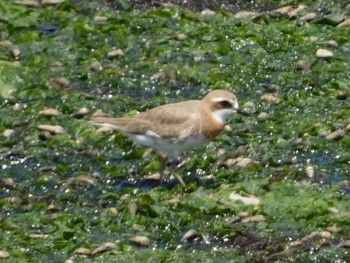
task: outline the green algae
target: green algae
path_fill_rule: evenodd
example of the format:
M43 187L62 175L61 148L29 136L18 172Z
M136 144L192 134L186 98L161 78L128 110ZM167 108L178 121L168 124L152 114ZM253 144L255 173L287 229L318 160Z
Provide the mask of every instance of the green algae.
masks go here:
M0 66L0 130L13 129L14 135L0 141L1 184L0 203L0 237L2 248L10 253L10 260L40 262L58 262L71 259L75 262L153 261L158 262L208 262L315 261L346 260L349 252L340 245L349 233L349 132L339 141L326 141L323 135L338 129L344 129L349 122L349 98L337 99L337 91L349 92L349 28L337 28L318 20L307 24L276 14L262 14L252 20L234 18L232 14L220 10L212 17L173 6L143 11L132 11L123 1L124 11L117 12L93 2L86 6L79 2L66 1L59 5L31 8L4 1L0 5L5 15L0 19L1 41L9 40L22 51L16 58L11 52L12 46L0 45ZM241 105L253 100L256 110L248 116L234 116L230 122L234 131L223 134L213 142L192 151L190 160L177 170L184 178L214 176L215 180L191 180L186 188L176 185L170 189L159 187L145 189L123 184L126 180L136 181L160 169L160 159L154 155L144 155L144 149L135 145L122 135L114 133L101 134L84 119L74 117L82 106L92 110L101 109L111 115L124 116L165 103L201 97L213 88L235 89ZM335 226L342 230L333 233L327 245L317 238L298 247L291 247L291 242ZM76 254L76 249L86 247L92 250L106 242L115 243L118 249L92 256ZM258 162L247 167L224 167L221 159L244 156ZM62 125L66 133L47 136L37 129L40 124ZM257 206L231 201L230 194L234 192L246 197L253 196L261 200ZM128 238L138 235L150 237L150 246L141 247L131 243ZM320 47L334 51L334 57L327 59L316 58L315 53ZM261 95L276 91L280 101L271 104L260 100ZM190 228L198 231L199 237L190 242L181 239ZM45 108L57 108L61 114L51 117L43 116L38 113ZM123 49L124 56L111 58L106 54L113 49ZM332 7L326 3L307 6L310 11ZM53 79L63 77L69 81L68 85L57 86ZM103 70L95 71L89 67L94 60L100 62ZM311 70L299 70L296 63L304 60ZM244 217L263 216L264 220L244 222ZM307 166L313 166L314 176L310 179L305 171ZM94 15L105 15L108 21L94 21ZM269 113L269 118L262 120L256 116L263 111ZM130 213L129 204L137 204L136 214ZM175 38L182 32L188 37L182 42ZM328 47L328 40L336 41L339 47ZM224 156L218 156L218 148L226 149ZM170 71L176 71L175 81L169 77ZM14 184L7 184L5 178L13 178ZM165 77L153 78L160 71ZM117 213L110 212L109 208L115 208ZM277 88L271 92L271 83Z

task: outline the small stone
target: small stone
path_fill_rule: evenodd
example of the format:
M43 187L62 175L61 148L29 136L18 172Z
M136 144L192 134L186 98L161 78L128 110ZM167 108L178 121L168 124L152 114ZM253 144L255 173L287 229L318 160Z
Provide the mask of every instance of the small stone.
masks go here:
M63 186L64 189L67 189L70 185L79 183L83 183L83 184L95 186L96 184L95 179L93 177L84 175L79 175L81 176L73 177L72 177L67 180Z
M16 46L14 46L11 50L12 55L16 58L19 57L20 53L21 53L20 49Z
M39 129L45 131L47 131L54 134L63 134L64 132L64 128L62 126L56 125L51 125L41 124L43 125L39 125Z
M63 77L57 77L59 78L54 78L50 79L51 84L55 86L56 87L60 88L64 88L68 86L70 83L68 79Z
M241 11L237 12L234 16L235 18L240 19L253 19L259 16L259 13L258 12L250 11Z
M107 242L97 248L93 251L92 250L91 255L99 254L102 253L107 252L113 250L117 250L118 248L115 243Z
M273 11L274 12L279 14L283 14L283 15L288 13L294 8L291 6L287 6L280 8Z
M59 67L57 68L62 67L63 67L63 63L59 61L56 61L52 62L50 66L53 67Z
M341 100L346 100L348 97L348 93L345 91L338 91L336 94L336 99Z
M74 115L76 118L81 118L87 115L87 113L88 115L90 111L89 110L87 107L83 107L77 111Z
M257 215L253 216L242 219L242 223L258 222L265 221L265 217L262 215Z
M143 246L148 246L150 243L150 241L148 237L144 236L137 236L129 238L129 242L130 241L135 244Z
M73 263L75 262L71 259L67 259L66 261L65 259L65 263Z
M327 135L326 138L327 140L331 140L335 141L339 140L345 136L346 134L344 130L343 129L339 129Z
M92 252L91 249L83 247L81 247L75 250L76 255L77 254L86 255L91 255Z
M113 207L110 207L108 210L109 212L115 216L118 215L118 211L117 208Z
M50 235L44 234L31 234L30 237L34 239L47 239L49 236Z
M53 5L62 3L66 0L42 0L41 3L43 5Z
M342 228L334 226L330 226L332 227L327 227L326 230L331 233L340 233L342 230Z
M108 116L108 114L104 112L100 109L99 109L94 112L96 113L93 113L92 117L104 117Z
M37 1L31 0L19 0L21 1L16 1L15 4L26 6L31 7L38 7L40 5Z
M195 239L200 237L199 233L196 230L192 229L188 231L183 235L183 237L181 239L182 242L187 241L193 241Z
M154 74L149 78L152 80L158 81L160 80L164 80L166 78L166 74L163 72L158 72Z
M99 72L97 71L102 71L103 68L102 67L101 63L97 61L95 61L91 63L90 68L94 71Z
M97 22L104 22L108 20L108 17L104 16L101 16L97 15L94 17L94 21Z
M175 38L176 40L183 41L187 39L187 35L183 33L181 33L175 36Z
M255 109L255 103L251 101L246 102L243 106L243 108Z
M145 177L145 179L158 180L160 180L161 176L162 175L158 172L154 173L150 175Z
M350 132L350 124L348 124L345 126L345 130L348 132Z
M288 16L291 18L296 17L300 11L301 11L307 7L304 5L299 5L298 7L288 12Z
M225 131L223 132L232 132L233 130L231 126L227 125L225 125L223 130Z
M276 93L267 93L269 94L265 94L261 96L261 100L265 102L271 103L278 102L279 100L279 99Z
M317 14L315 13L308 13L303 16L299 18L301 19L300 20L308 22L314 20L317 16Z
M309 65L307 65L307 63L303 60L301 60L297 62L296 65L297 69L303 70L305 71L309 71L310 69Z
M2 178L1 181L2 185L3 185L8 188L13 188L15 185L15 183L13 179L9 177L5 177L7 178Z
M201 15L206 16L211 16L215 15L215 11L209 9L205 9L201 11Z
M239 201L246 205L259 205L260 203L260 199L256 197L251 195L251 196L246 197L241 195L234 192L230 194L229 198L234 202Z
M333 57L333 52L330 51L326 49L318 49L316 52L316 56L319 58L328 58Z
M133 202L132 202L128 204L128 210L130 214L135 215L137 213L138 207L137 203Z
M326 41L325 44L330 47L335 47L335 48L339 46L337 42L333 40L328 40L330 41Z
M52 117L57 116L61 113L56 109L52 108L47 108L41 111L39 111L39 114L42 115Z
M340 245L340 246L345 248L350 249L350 240L344 240Z
M1 250L0 253L0 259L4 259L10 257L10 255L7 251Z
M343 21L336 26L337 27L349 27L350 25L350 19L347 19Z
M117 57L121 57L125 55L124 54L123 50L119 49L115 50L113 50L109 52L108 52L107 56L111 58Z
M306 175L310 178L314 178L314 173L315 175L314 168L314 167L310 165L308 165L305 169L305 171Z
M5 41L0 41L0 46L9 47L13 46L14 45L11 41L7 40L3 40Z
M3 136L8 139L10 139L15 133L16 132L12 129L5 129L3 133Z
M264 121L268 119L269 118L269 114L265 112L262 112L258 115L258 119Z

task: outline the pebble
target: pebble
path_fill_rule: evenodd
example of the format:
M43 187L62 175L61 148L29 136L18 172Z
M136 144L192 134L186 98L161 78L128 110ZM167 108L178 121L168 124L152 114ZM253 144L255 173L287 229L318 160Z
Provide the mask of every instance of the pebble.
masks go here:
M308 13L303 16L299 18L301 19L300 20L308 22L314 20L317 16L317 14L315 13Z
M115 49L117 50L113 50L107 53L107 56L111 58L117 57L121 57L125 55L124 54L123 50L119 49Z
M189 230L185 233L181 239L182 242L187 241L192 241L197 238L201 236L199 234L196 230L192 229L190 230Z
M269 114L265 112L262 112L258 115L258 119L263 121L268 119L269 118Z
M83 107L77 111L74 115L75 117L80 118L81 118L87 115L87 113L88 115L90 111L89 110L87 107Z
M346 133L345 132L343 129L339 129L327 135L326 138L328 140L335 140L333 141L339 140L344 137Z
M350 19L347 19L343 21L336 26L337 27L349 27L350 25Z
M337 42L333 40L328 40L330 41L326 41L325 44L330 47L335 47L335 48L339 46Z
M301 11L307 7L304 5L299 5L298 7L288 12L288 16L291 18L296 17L300 11Z
M97 110L93 113L92 117L104 117L108 116L108 114L104 112L102 111L104 110L99 109Z
M54 134L63 134L64 132L64 128L61 126L57 125L53 125L41 124L43 125L39 125L39 129L45 131L47 131Z
M281 14L286 14L290 12L293 8L292 6L284 6L286 7L282 7L273 11L273 12Z
M341 244L340 246L346 248L348 248L349 250L350 246L350 240L344 240Z
M325 229L331 233L339 233L343 230L339 227L333 226L329 227L328 227Z
M183 33L181 33L175 36L175 38L176 40L183 41L187 39L187 35Z
M75 250L76 255L77 254L86 255L91 255L92 251L91 249L83 247L81 247Z
M258 12L250 11L241 11L237 12L234 16L235 18L240 19L253 19L259 16L259 13Z
M43 5L53 5L62 3L66 0L42 0L41 3Z
M148 246L150 243L150 241L148 237L144 236L137 236L129 238L129 242L130 241L135 244L143 246Z
M345 126L345 130L348 132L350 132L350 123Z
M250 165L251 164L256 164L258 163L250 158L237 157L239 158L232 159L232 158L225 161L224 164L227 167L237 166L240 167L246 167Z
M138 207L137 203L133 202L132 202L128 204L128 210L130 214L135 215L137 213Z
M84 183L90 185L96 185L95 179L90 176L83 175L79 175L81 176L73 177L69 178L65 183L63 187L65 189L69 187L71 185L77 183Z
M307 63L303 60L299 60L296 64L297 69L308 71L310 70L309 64L308 66Z
M16 58L19 57L20 53L21 53L20 49L16 46L12 47L11 51L12 55Z
M243 106L243 108L246 108L255 109L255 103L251 101L246 102Z
M90 68L95 71L98 72L98 71L102 71L103 67L102 69L102 64L100 62L96 61L95 61L91 63Z
M1 182L5 187L12 188L15 186L15 183L13 179L9 177L5 177L7 178L3 178L2 177Z
M47 108L41 111L39 111L39 114L42 115L51 117L56 116L57 116L61 113L56 109L52 108Z
M333 52L326 49L318 49L316 52L316 56L319 58L328 58L333 57Z
M262 215L257 215L253 216L242 219L242 223L258 222L265 221L265 217Z
M206 16L211 16L215 15L215 11L209 9L205 9L201 11L201 15Z
M68 79L64 77L57 77L59 78L54 78L50 79L50 81L52 84L53 85L60 88L64 88L68 86L70 83Z
M50 236L47 234L32 234L28 236L32 237L30 238L37 239L46 239Z
M0 253L0 259L4 259L10 257L10 255L7 251L1 250Z
M3 136L8 139L10 139L15 133L16 132L12 129L5 129L3 133Z
M270 103L277 102L279 101L279 99L276 93L268 93L263 95L262 94L261 99L262 101Z
M348 93L345 91L337 91L336 95L336 99L341 100L346 100L348 97Z
M160 180L161 176L162 175L158 172L154 173L148 176L145 176L145 179L158 180Z
M234 192L230 194L229 198L234 202L239 201L246 205L259 205L260 203L260 199L254 196L250 196L246 197L238 194Z
M313 178L315 173L314 171L314 167L310 165L309 165L305 168L305 172L306 174L309 178Z
M67 263L73 263L75 262L71 259L68 259L64 262Z
M101 16L97 15L94 17L94 21L97 22L104 22L108 20L108 17L104 16Z
M109 251L118 249L117 245L113 243L109 242L107 242L97 248L91 252L91 256L92 255L103 253Z
M40 5L37 1L31 0L21 0L19 1L15 1L15 4L22 5L30 7L38 7Z

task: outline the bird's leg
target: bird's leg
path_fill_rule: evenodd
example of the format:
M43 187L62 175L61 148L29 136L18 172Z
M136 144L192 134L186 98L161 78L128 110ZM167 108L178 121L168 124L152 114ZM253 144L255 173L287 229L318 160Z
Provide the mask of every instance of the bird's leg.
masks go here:
M176 173L176 164L177 160L176 159L172 159L171 162L171 169L173 173L174 176L183 187L186 187L186 185L182 178L180 174Z

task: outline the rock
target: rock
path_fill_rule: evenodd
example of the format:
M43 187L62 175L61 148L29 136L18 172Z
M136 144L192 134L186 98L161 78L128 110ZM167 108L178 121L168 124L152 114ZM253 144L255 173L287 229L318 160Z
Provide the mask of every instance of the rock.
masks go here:
M143 246L148 246L150 243L150 241L148 237L144 236L137 236L129 238L129 242L130 241L135 244Z
M326 49L318 49L316 52L316 56L319 58L328 58L333 57L333 52Z
M73 177L69 178L65 183L63 186L64 189L67 189L70 185L78 183L83 183L83 184L95 186L96 184L96 182L94 178L90 176L83 175L79 175L81 176Z
M128 204L128 210L130 214L135 215L136 215L138 208L138 207L137 203L133 202L132 202Z
M97 22L104 22L108 20L108 17L104 16L101 16L97 15L94 17L94 21Z
M242 218L242 223L258 222L265 221L265 217L262 215L254 215L256 216L247 217L243 219Z
M39 114L42 115L51 117L56 116L57 116L61 113L56 109L52 108L47 108L41 111L39 111Z
M3 40L5 41L0 41L0 46L9 47L13 46L14 45L11 41L7 40Z
M77 254L86 255L91 255L92 251L91 249L83 247L81 247L75 250L76 255Z
M42 0L41 3L43 5L53 5L62 3L66 0Z
M338 24L336 27L349 27L350 25L350 19L345 19L345 20Z
M289 17L292 18L297 16L299 12L306 8L306 6L304 5L299 5L298 7L294 9L289 11L288 14Z
M309 71L310 69L309 65L307 65L307 63L303 60L301 60L297 62L296 65L297 69L303 70L305 71Z
M3 178L0 180L1 184L7 188L13 188L15 185L15 183L13 179L9 177L5 177L7 178Z
M148 176L145 176L145 179L158 180L160 180L161 176L162 175L158 172L154 173Z
M229 198L234 202L239 201L246 205L259 205L260 203L260 199L252 195L247 197L243 196L240 195L234 192L230 194Z
M348 132L350 132L350 124L348 124L345 126L345 130Z
M3 136L8 139L10 139L15 133L16 132L12 129L5 129L3 133Z
M300 20L308 22L311 21L317 17L317 14L315 13L308 13L304 15L305 16L300 17Z
M314 178L315 173L314 172L314 167L310 165L308 165L305 169L305 171L306 175L310 178Z
M117 250L118 248L115 243L107 242L97 248L91 252L91 255L94 255L102 253L113 250Z
M243 108L246 108L255 109L255 103L251 101L246 102L243 106Z
M263 95L262 94L261 99L262 101L270 103L274 103L279 101L279 99L276 93L268 93Z
M333 40L328 40L330 41L326 41L325 44L330 47L336 47L334 48L338 47L338 43L337 42Z
M350 249L350 240L344 240L340 245L340 246L345 248Z
M199 233L196 230L192 229L190 230L189 230L185 233L181 239L182 242L187 241L193 241L195 239L200 237Z
M240 19L253 19L260 15L258 12L248 11L241 11L237 12L234 16L235 18Z
M206 16L211 16L215 15L215 11L209 9L205 9L201 11L201 15Z
M115 216L118 215L118 211L117 208L113 207L110 207L108 210L111 214Z
M16 1L15 4L26 6L31 7L39 7L40 5L37 1L31 0L19 0L21 1Z
M50 79L51 84L56 87L61 88L63 88L67 87L70 83L68 79L64 77L57 77L59 78L54 78Z
M104 117L108 116L108 114L104 112L100 109L96 110L93 114L92 117Z
M332 227L327 227L326 230L331 233L340 233L342 230L342 228L334 226L330 226Z
M0 259L4 259L10 257L10 255L7 251L1 250L0 253Z
M117 50L113 50L109 52L108 52L107 56L111 58L118 57L123 57L124 55L124 54L123 50L119 49L115 49Z
M258 119L262 121L267 120L269 118L269 114L265 112L262 112L258 115Z
M88 115L90 111L89 110L87 107L83 107L77 111L74 115L76 118L81 118L87 115L87 113Z
M97 61L95 61L91 63L90 67L93 71L98 72L98 71L102 71L103 68L102 67L101 63Z
M345 136L346 135L345 130L341 129L339 129L327 135L326 138L328 140L332 140L334 141L339 140Z
M187 35L183 33L181 33L175 36L175 38L176 40L183 41L187 39Z
M287 6L280 8L273 11L274 12L279 14L283 14L283 15L288 13L294 8L291 6Z
M39 125L39 129L45 131L47 131L54 134L63 134L64 132L64 128L61 126L57 125L53 125L41 124L43 125Z
M348 97L348 93L345 91L338 91L336 94L336 99L341 100L346 100Z
M11 50L12 55L16 58L18 58L21 52L19 48L17 46L13 46Z
M33 239L45 239L49 238L49 235L47 234L30 234L29 236Z

